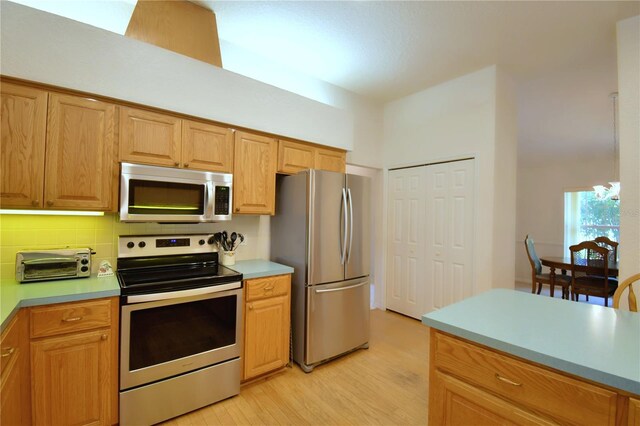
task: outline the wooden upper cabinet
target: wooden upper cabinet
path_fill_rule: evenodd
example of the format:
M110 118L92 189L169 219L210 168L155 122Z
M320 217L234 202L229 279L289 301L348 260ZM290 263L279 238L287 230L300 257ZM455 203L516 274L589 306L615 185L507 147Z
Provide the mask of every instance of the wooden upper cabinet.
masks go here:
M0 114L1 124L0 132L1 142L0 163L1 169L0 192L0 204L1 208L12 207L43 207L43 201L44 164L47 104L47 92L32 88L3 82L0 87L1 110Z
M46 153L45 207L83 210L113 210L114 196L115 170L116 166L115 155L117 145L115 137L115 105L86 98L51 93L49 102Z
M181 128L181 119L173 116L127 107L120 107L120 160L148 164L166 166L180 166Z
M279 140L278 145L278 172L286 174L294 174L301 171L314 168L315 154L315 147L306 144L284 140Z
M345 173L346 169L346 152L341 150L336 150L324 148L317 148L315 155L315 168L317 169Z
M273 215L275 211L275 180L277 164L277 143L275 139L239 131L235 133L234 174L234 182L233 213L260 214L268 214Z
M200 122L187 120L183 120L182 127L182 167L201 170L231 173L233 170L233 132L231 129Z

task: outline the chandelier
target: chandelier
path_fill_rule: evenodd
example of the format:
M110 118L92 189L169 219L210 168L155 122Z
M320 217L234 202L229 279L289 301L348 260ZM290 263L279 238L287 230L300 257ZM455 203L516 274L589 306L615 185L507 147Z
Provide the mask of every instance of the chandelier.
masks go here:
M613 101L613 134L614 156L614 171L613 173L615 181L609 182L609 186L599 185L593 186L596 199L603 200L607 199L616 200L616 201L620 199L620 184L618 176L619 170L618 142L617 137L617 103L618 93L614 92L609 96Z

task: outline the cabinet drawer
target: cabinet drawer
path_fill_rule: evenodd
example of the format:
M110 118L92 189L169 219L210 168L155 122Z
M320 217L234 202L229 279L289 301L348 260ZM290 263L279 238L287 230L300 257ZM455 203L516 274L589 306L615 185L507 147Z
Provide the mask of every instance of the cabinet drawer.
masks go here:
M30 337L35 338L91 329L110 326L111 322L111 299L100 299L102 300L44 306L31 308L30 315Z
M262 299L270 297L284 295L288 294L290 287L290 275L281 275L247 280L245 280L246 290L246 301L250 301Z
M615 425L617 395L613 392L495 352L491 350L482 348L439 333L435 333L435 367L462 378L523 406L551 416L565 423L609 425Z
M4 373L5 369L10 363L14 359L16 358L19 350L20 338L20 328L18 325L18 314L16 314L2 334L0 342L0 377Z

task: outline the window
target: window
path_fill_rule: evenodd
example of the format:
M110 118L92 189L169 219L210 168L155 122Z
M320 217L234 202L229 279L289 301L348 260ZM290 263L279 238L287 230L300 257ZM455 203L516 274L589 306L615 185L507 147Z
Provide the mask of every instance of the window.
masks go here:
M565 222L564 243L565 255L569 255L569 246L573 245L586 240L592 240L599 236L606 236L615 241L619 241L620 212L619 207L619 201L608 199L600 200L596 199L594 191L589 191L565 192Z

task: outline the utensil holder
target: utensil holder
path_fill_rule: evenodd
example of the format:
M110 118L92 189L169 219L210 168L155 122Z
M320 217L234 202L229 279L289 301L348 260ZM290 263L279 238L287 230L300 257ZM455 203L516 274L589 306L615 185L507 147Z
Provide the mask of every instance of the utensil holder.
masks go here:
M235 251L221 251L221 264L224 265L234 265L235 263Z

